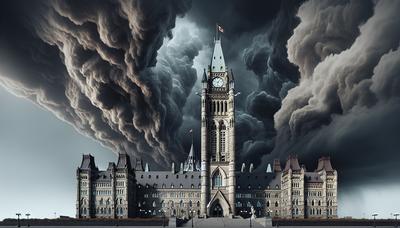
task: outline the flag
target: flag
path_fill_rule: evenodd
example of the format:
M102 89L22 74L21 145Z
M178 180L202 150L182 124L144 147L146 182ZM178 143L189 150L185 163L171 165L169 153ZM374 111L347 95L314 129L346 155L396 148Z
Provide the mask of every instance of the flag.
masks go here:
M217 27L219 31L219 32L223 33L224 31L224 29L219 25L217 25Z

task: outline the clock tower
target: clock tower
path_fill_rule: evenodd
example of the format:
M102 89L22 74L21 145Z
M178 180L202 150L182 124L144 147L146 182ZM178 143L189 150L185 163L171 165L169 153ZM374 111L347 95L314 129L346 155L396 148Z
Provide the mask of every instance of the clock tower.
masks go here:
M210 64L204 72L202 79L201 106L201 208L201 215L206 216L231 216L235 215L235 188L236 184L235 177L235 139L234 80L233 73L228 71L224 58L221 43L221 39L217 37L214 41L214 49Z

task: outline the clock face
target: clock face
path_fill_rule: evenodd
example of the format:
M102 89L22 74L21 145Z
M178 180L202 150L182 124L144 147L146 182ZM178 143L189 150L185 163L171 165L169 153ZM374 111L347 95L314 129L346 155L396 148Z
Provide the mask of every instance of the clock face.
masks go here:
M217 77L213 79L212 83L213 87L223 87L224 83L224 80L222 78L218 77Z

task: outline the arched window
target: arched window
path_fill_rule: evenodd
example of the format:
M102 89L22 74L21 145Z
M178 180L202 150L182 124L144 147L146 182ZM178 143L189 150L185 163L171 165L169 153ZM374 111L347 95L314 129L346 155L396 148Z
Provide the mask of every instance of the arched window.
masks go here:
M226 141L226 127L223 121L221 121L220 124L220 139L219 143L220 149L220 156L221 161L225 161L226 159L225 147Z
M270 201L267 201L266 203L266 207L269 207L270 205Z
M226 100L224 104L225 112L227 112L227 104Z
M212 122L211 129L210 139L210 143L211 157L212 161L215 161L216 159L217 138L216 129L217 129L215 124L216 123Z
M239 200L237 203L237 207L240 207L238 208L242 207L242 204Z
M276 200L275 205L276 208L277 206L278 208L279 204Z
M213 178L213 187L221 187L222 185L222 176L219 170L217 170L214 175Z
M152 203L153 208L154 207L156 207L156 202L154 200Z
M108 208L108 214L111 214L111 208Z
M200 207L200 203L201 202L197 201L197 207Z

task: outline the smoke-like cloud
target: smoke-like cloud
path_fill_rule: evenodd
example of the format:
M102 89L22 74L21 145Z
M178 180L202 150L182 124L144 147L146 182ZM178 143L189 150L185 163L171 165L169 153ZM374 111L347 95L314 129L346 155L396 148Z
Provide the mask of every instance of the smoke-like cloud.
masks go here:
M285 156L289 153L297 153L305 157L314 158L322 154L331 154L339 170L344 173L364 171L364 175L373 173L382 168L394 168L393 161L399 158L397 151L400 147L395 143L396 128L400 125L400 121L397 117L400 110L399 96L400 52L399 48L400 40L400 20L395 19L400 9L400 2L386 0L374 2L370 11L370 5L360 1L308 1L301 6L298 13L301 22L288 42L289 59L299 67L301 73L300 84L289 91L282 103L282 107L275 115L275 123L278 133L273 155ZM362 175L358 175L360 181Z
M183 151L175 136L182 121L182 109L196 79L196 71L192 67L193 59L201 48L200 43L187 34L188 44L178 47L172 45L166 46L157 59L157 52L164 42L174 44L164 38L174 39L171 30L175 25L176 17L185 13L190 8L190 1L178 0L164 2L135 0L136 1L41 1L26 4L22 2L4 4L2 22L3 35L1 41L2 50L0 58L5 61L1 69L0 83L19 96L27 98L56 114L59 118L71 124L81 132L97 140L115 151L133 153L161 164L177 158ZM7 19L13 23L6 23Z

